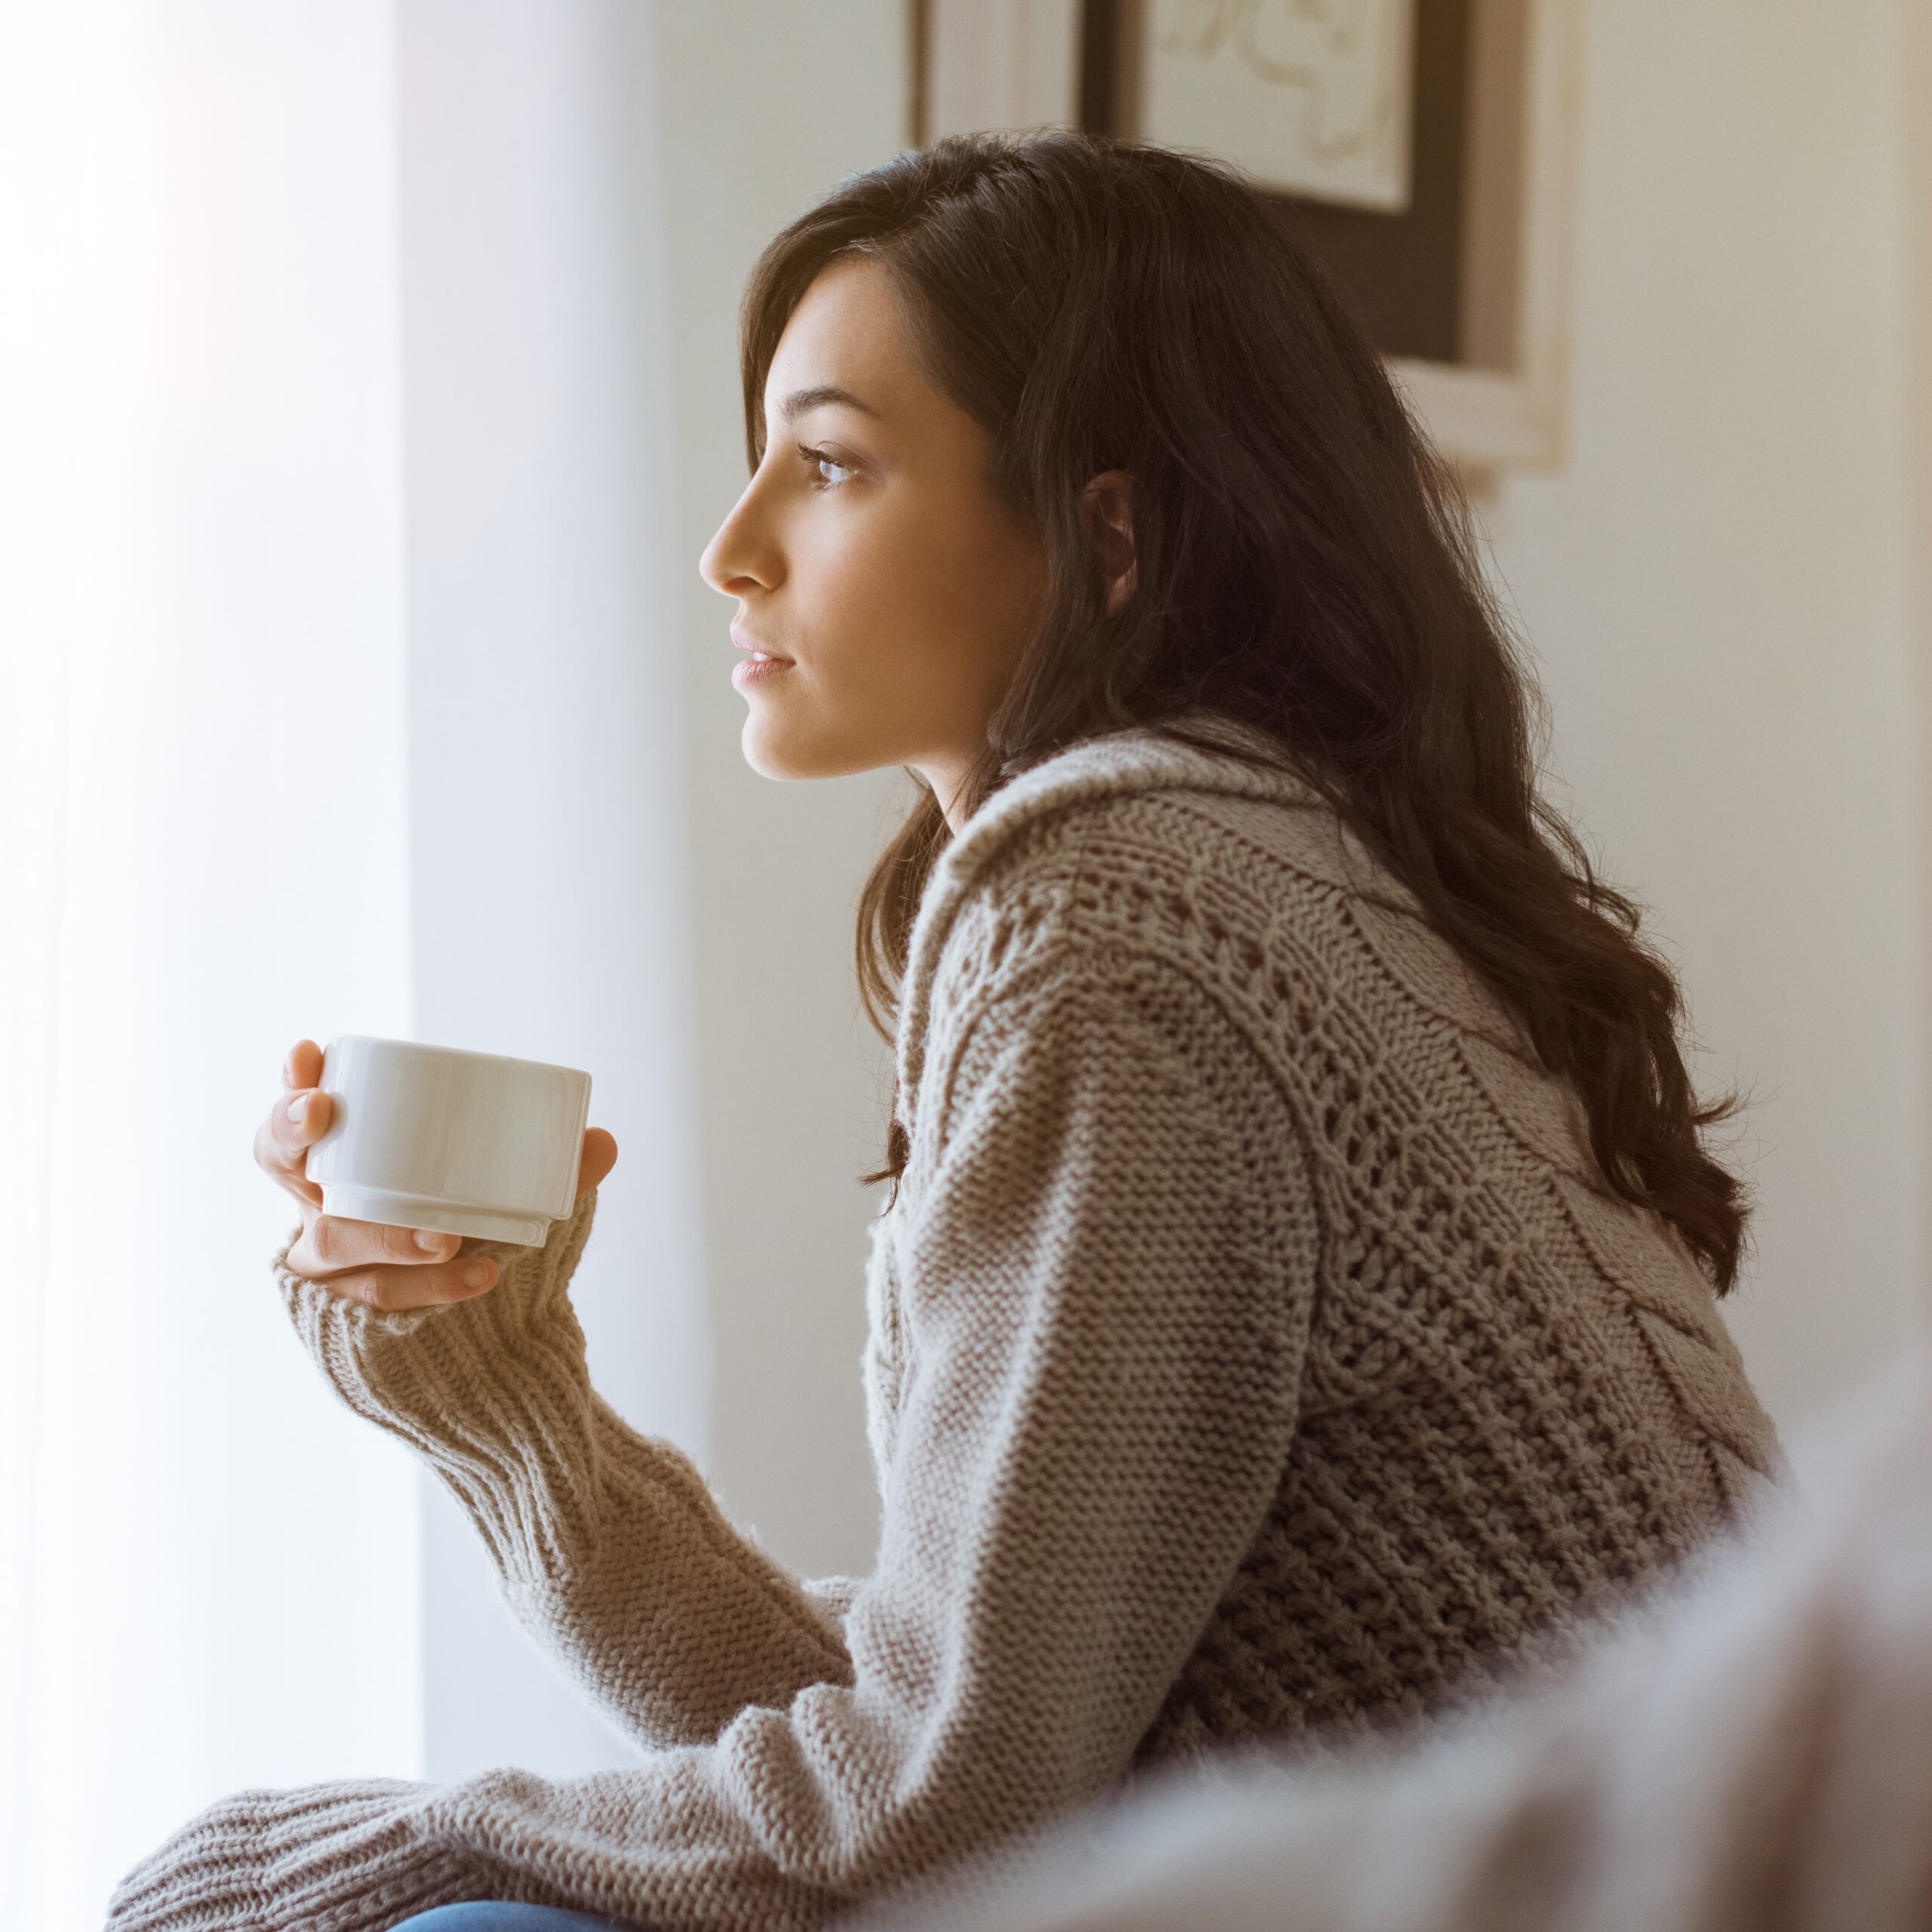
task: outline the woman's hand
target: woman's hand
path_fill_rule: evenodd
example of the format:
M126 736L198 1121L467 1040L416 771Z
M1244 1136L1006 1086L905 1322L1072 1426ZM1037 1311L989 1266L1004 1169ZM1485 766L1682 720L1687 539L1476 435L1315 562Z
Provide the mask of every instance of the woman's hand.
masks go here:
M285 1263L292 1272L316 1281L334 1294L387 1312L414 1309L469 1300L494 1286L498 1271L494 1259L466 1254L460 1236L328 1217L321 1211L322 1189L303 1171L308 1147L328 1129L333 1100L320 1087L322 1049L306 1038L293 1048L281 1073L284 1093L256 1135L254 1150L258 1165L295 1198L300 1209L303 1232L288 1251ZM579 1198L594 1189L616 1164L617 1144L608 1131L592 1128L586 1134L579 1176Z

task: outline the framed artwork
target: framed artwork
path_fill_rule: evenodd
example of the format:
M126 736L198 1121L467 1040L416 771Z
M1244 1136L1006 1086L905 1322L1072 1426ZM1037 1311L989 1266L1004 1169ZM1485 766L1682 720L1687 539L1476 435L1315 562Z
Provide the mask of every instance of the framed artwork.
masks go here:
M1414 47L1414 0L1282 0L1255 5L1232 0L1146 0L1116 18L1115 36L1125 27L1130 99L1106 106L1109 119L1134 120L1142 135L1168 146L1211 150L1237 162L1266 188L1285 195L1399 214L1411 198L1410 140Z
M915 0L914 113L921 141L952 131L1065 124L1137 137L1229 158L1292 209L1302 231L1350 295L1438 448L1469 472L1552 467L1561 460L1569 333L1570 242L1578 96L1577 0Z

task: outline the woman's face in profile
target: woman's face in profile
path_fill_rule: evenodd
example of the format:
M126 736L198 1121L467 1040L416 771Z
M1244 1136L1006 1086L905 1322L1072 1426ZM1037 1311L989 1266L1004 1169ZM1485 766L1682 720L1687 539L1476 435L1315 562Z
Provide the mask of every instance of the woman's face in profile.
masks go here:
M1032 527L993 493L990 436L930 382L920 366L889 274L874 262L848 259L819 274L789 320L772 360L764 393L768 442L761 463L700 561L706 582L740 603L731 631L742 651L733 676L748 706L742 742L748 762L773 778L828 776L897 764L919 770L946 805L977 752L1044 596L1044 551Z

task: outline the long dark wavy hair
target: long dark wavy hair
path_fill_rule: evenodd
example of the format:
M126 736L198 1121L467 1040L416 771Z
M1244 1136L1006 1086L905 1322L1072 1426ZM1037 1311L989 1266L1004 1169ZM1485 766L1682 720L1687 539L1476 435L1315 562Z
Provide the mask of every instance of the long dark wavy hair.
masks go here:
M1358 321L1279 210L1229 167L1137 143L1060 131L946 138L848 180L773 239L752 272L743 302L741 363L749 463L764 457L763 386L780 336L811 281L834 258L867 256L891 273L930 375L992 438L994 488L1038 529L1048 561L1047 605L967 782L968 811L1014 774L1076 740L1129 725L1166 729L1197 706L1259 727L1421 903L1430 921L1523 1022L1545 1065L1580 1093L1596 1159L1611 1187L1673 1226L1721 1294L1735 1282L1749 1211L1743 1185L1705 1149L1702 1131L1737 1111L1736 1095L1700 1105L1679 1047L1681 994L1670 967L1639 935L1640 908L1605 880L1537 786L1541 701L1481 571L1460 486L1417 429ZM940 804L927 794L879 858L860 898L857 967L868 1012L890 1038L920 894L950 835ZM1134 590L1112 614L1082 486L1109 469L1131 478ZM907 1151L895 1120L879 1179L898 1179Z

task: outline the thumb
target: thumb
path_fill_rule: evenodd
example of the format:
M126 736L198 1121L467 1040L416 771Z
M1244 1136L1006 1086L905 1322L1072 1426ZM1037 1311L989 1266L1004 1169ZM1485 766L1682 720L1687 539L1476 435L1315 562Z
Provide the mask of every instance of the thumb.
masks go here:
M603 1128L592 1128L586 1131L580 1161L578 1187L579 1198L595 1189L614 1168L618 1157L618 1148L614 1136Z

